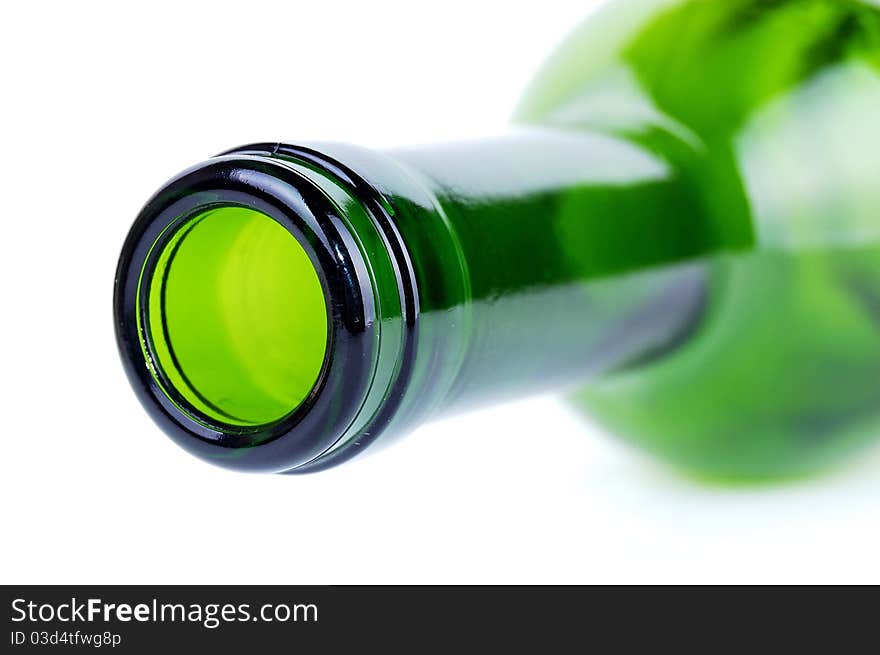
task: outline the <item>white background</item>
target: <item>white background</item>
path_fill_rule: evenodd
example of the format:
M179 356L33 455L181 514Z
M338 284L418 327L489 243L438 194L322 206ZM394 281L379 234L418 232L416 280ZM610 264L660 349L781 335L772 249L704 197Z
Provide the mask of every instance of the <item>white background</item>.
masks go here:
M112 280L119 247L142 202L173 173L230 146L261 140L326 138L380 147L498 130L536 66L587 10L591 2L250 2L8 3L0 12L2 228L0 244L3 442L0 492L0 583L223 583L880 582L880 451L820 479L780 487L710 488L686 480L592 429L552 397L531 399L426 426L391 448L332 471L306 477L241 475L213 468L182 452L154 427L131 393L118 361L111 323Z

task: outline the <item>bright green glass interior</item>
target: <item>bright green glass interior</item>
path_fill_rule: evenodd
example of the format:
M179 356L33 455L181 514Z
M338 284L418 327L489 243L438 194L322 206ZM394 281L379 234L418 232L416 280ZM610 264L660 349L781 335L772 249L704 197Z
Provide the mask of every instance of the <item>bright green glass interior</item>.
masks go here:
M328 339L327 307L318 274L302 246L285 228L265 214L248 208L229 206L204 211L181 226L162 249L149 284L146 324L151 336L154 362L180 397L210 419L230 425L257 426L277 421L297 408L308 397L322 370Z

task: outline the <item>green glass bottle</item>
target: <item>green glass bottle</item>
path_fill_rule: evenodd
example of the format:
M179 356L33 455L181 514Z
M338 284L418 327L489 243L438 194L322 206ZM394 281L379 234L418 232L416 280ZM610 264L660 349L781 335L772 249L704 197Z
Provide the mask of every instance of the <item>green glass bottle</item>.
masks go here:
M880 8L865 0L616 0L588 19L546 64L517 110L515 126L495 138L379 152L338 144L259 143L232 150L179 174L148 202L132 228L120 258L114 300L118 342L129 378L143 403L164 430L189 451L224 467L303 473L337 464L438 414L498 398L553 388L572 392L574 403L619 435L695 473L727 479L797 476L829 465L871 439L880 424L880 149Z

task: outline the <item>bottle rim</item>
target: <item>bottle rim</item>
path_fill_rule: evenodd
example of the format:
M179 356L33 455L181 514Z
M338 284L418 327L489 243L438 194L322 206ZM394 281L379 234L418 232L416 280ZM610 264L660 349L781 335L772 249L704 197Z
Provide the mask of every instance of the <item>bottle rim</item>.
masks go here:
M351 457L375 438L396 412L413 368L418 309L412 262L379 192L361 177L343 165L311 149L279 144L252 144L220 155L179 174L148 201L130 230L119 259L114 296L114 314L117 342L128 378L149 414L172 439L195 455L227 468L252 471L301 472L324 469ZM303 248L318 275L328 312L328 335L323 366L311 391L297 407L280 419L258 425L226 424L198 409L163 379L146 320L150 280L158 255L180 226L208 209L226 206L249 208L270 218L286 229ZM283 161L294 161L356 200L363 215L345 210L310 176ZM364 233L374 231L385 252L363 247Z

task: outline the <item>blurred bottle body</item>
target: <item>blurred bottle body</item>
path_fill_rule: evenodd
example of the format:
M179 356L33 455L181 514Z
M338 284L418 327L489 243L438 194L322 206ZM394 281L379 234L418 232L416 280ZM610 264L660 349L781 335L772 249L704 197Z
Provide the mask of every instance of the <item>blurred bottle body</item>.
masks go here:
M699 259L707 279L704 306L689 335L665 354L598 378L573 396L574 404L616 434L701 475L725 478L761 478L802 474L824 466L880 433L880 144L880 11L873 4L847 0L623 0L606 5L567 40L538 76L516 113L520 122L603 132L627 139L663 159L696 190L701 223L713 244ZM576 210L556 223L569 258L591 258Z

